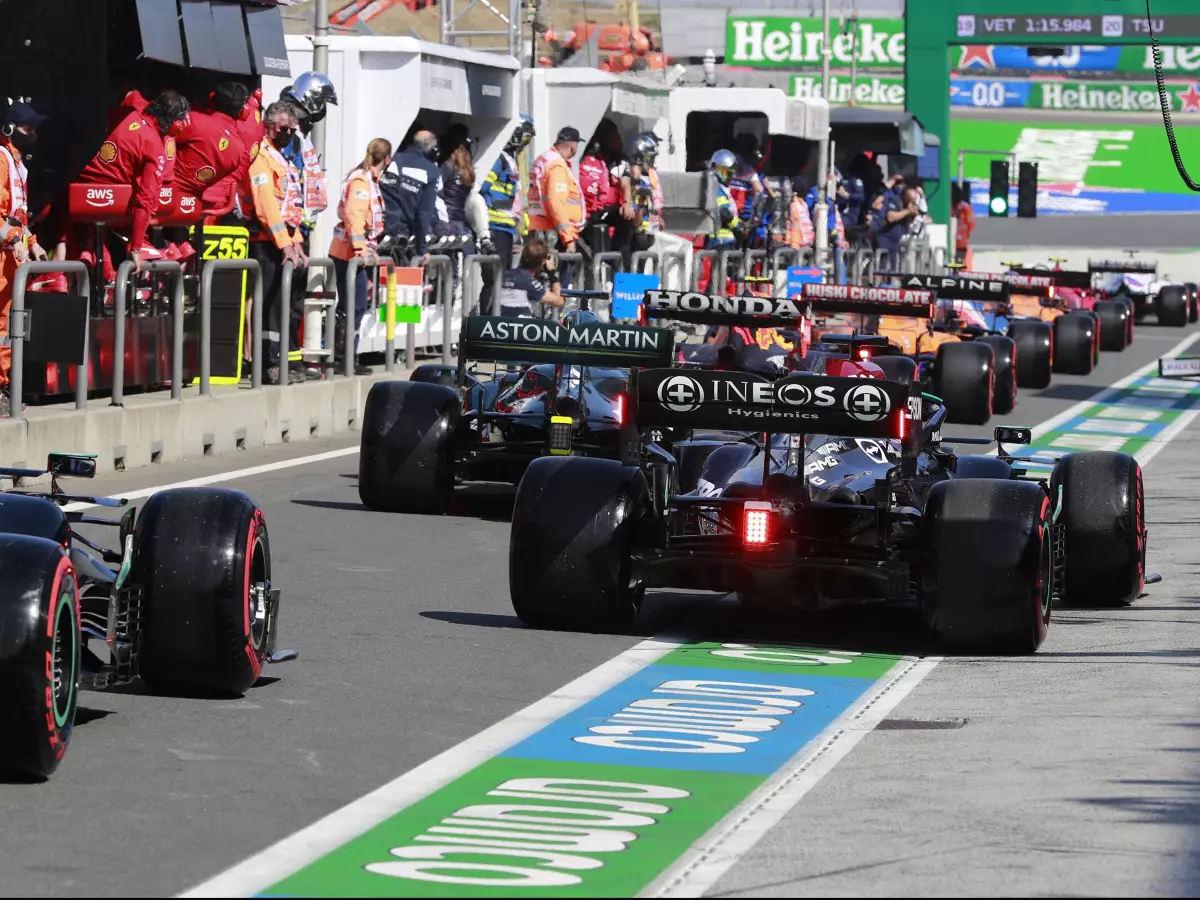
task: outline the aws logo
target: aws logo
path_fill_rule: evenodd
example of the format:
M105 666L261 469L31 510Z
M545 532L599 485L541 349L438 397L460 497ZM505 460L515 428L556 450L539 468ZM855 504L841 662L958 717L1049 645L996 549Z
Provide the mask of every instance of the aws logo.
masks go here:
M101 188L88 188L86 192L85 199L88 205L97 208L106 208L115 205L115 192L113 188Z

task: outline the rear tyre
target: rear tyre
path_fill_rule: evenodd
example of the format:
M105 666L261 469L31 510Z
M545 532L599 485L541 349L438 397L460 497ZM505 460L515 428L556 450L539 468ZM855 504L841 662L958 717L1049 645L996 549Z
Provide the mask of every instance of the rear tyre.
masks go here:
M5 586L0 598L0 769L43 779L52 774L65 756L73 729L77 700L81 645L77 578L62 547L48 539L19 535L5 535L0 538L0 583Z
M582 632L625 633L634 623L645 586L635 578L631 561L632 532L649 501L648 485L641 471L612 460L577 457L543 457L532 461L518 488L512 520L509 557L509 585L514 610L523 623L536 628Z
M455 366L442 363L432 363L419 366L410 374L410 381L445 385L451 387L456 386L457 371Z
M1049 499L1039 485L1018 480L949 480L932 487L921 523L920 606L925 623L948 648L956 651L1019 655L1033 653L1045 640L1053 605L1053 552Z
M1053 369L1053 330L1049 323L1038 320L1017 320L1010 323L1008 333L1015 343L1018 362L1016 371L1019 388L1042 389L1050 385Z
M1188 298L1188 322L1193 323L1200 319L1200 287L1195 283L1185 283L1184 287Z
M1161 289L1155 301L1155 307L1159 324L1168 327L1184 327L1189 321L1188 299L1183 285L1167 285Z
M985 424L991 417L993 410L995 367L992 347L985 343L973 342L943 343L938 349L935 366L935 393L945 401L949 421L967 424Z
M1053 325L1054 333L1054 367L1056 372L1079 375L1089 374L1093 367L1094 323L1090 316L1074 314L1066 314L1056 318Z
M1051 494L1055 501L1056 521L1063 531L1063 567L1062 602L1067 606L1108 607L1131 604L1141 594L1144 584L1147 532L1145 520L1142 472L1136 460L1123 453L1095 451L1067 454L1056 466L1051 479Z
M448 509L452 498L454 468L449 445L458 423L460 406L454 389L445 385L411 381L377 382L369 392L364 413L359 466L359 497L369 509L393 512L441 514Z
M1124 350L1128 344L1129 330L1127 320L1130 315L1125 304L1118 301L1098 301L1095 305L1095 310L1100 319L1101 329L1101 349L1105 351L1120 352Z
M1132 344L1134 340L1135 326L1138 316L1136 305L1131 299L1125 297L1121 298L1117 298L1116 302L1123 303L1126 307L1128 315L1127 320L1127 346Z
M264 659L273 645L277 611L270 606L271 562L268 534L263 513L249 496L235 489L185 488L159 491L146 503L135 525L132 581L144 590L139 674L156 691L187 695L242 695L259 679Z
M883 370L886 380L908 386L920 380L916 361L909 357L901 356L884 355L874 357L870 360Z
M1014 340L1009 337L994 335L987 335L977 339L978 342L987 344L992 347L994 360L994 386L993 413L1004 414L1011 412L1017 404L1017 348Z

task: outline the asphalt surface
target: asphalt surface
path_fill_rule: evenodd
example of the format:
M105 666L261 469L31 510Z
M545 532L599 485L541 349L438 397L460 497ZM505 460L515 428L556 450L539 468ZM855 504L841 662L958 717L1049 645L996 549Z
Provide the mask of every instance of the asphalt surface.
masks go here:
M1112 248L1120 258L1125 248L1160 251L1195 250L1195 235L1200 225L1200 215L1193 213L1163 214L1044 215L1035 219L993 218L977 214L977 228L971 238L971 245L976 251L1006 248L1023 248L1021 252L1031 256L1034 252L1029 247L1053 247L1060 251L1071 248Z
M459 490L454 516L427 518L375 514L360 507L356 490L357 457L346 456L231 481L263 505L270 531L275 581L284 593L281 644L301 650L300 660L276 668L241 701L185 700L147 695L140 687L83 695L70 754L49 783L0 783L0 895L164 896L189 888L510 715L676 621L705 598L651 595L633 636L551 634L523 628L510 611L507 586L507 551L512 489L487 486ZM1199 522L1189 508L1196 477L1188 472L1198 432L1194 427L1149 466L1147 486L1152 566L1171 578L1127 613L1065 613L1036 659L944 662L894 714L905 720L966 717L963 728L879 731L867 740L716 888L716 893L1107 893L1194 892L1200 885L1191 879L1197 741L1194 678L1200 636L1198 572L1191 560ZM996 421L1032 425L1061 412L1170 349L1185 332L1146 326L1124 354L1108 354L1090 378L1057 377L1048 391L1023 395L1016 414ZM344 440L308 443L107 476L93 484L98 493L118 493L354 446ZM715 611L722 638L815 639L776 621L765 627L725 604ZM898 621L856 636L879 651L922 652L920 637ZM835 621L828 640L846 640Z

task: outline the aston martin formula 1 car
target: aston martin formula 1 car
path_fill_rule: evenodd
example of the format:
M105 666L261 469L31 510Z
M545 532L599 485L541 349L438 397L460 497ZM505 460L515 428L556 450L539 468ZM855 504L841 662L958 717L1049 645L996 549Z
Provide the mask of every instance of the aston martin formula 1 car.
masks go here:
M51 474L50 492L0 491L0 770L14 770L38 777L50 776L64 757L72 735L79 689L103 689L140 678L155 690L192 695L239 695L256 683L265 664L294 659L296 652L275 649L281 593L272 586L271 558L265 517L251 498L239 491L211 488L169 489L154 494L138 514L131 506L118 521L86 515L67 506L76 502L108 508L123 508L128 501L63 493L58 484L60 476L91 477L95 472L95 457L51 453L46 470L0 468L0 477L14 480ZM79 525L117 528L120 550L106 549L78 532Z
M667 329L601 323L573 324L530 318L475 316L464 319L458 366L426 365L415 370L408 381L387 381L375 383L367 398L361 442L358 494L368 508L397 512L442 513L449 509L454 483L465 481L519 482L527 466L539 456L590 455L616 457L622 412L621 401L630 367L671 365L675 336ZM479 363L492 363L490 371L480 370Z
M824 357L824 372L796 373L775 380L736 371L643 370L632 375L621 459L543 458L531 464L518 490L510 542L509 588L515 613L531 626L580 631L628 629L648 587L737 592L744 603L759 607L816 609L883 602L910 605L951 649L1030 653L1045 637L1054 604L1129 604L1143 589L1146 537L1141 471L1132 457L1116 453L1075 453L1061 458L1048 479L1033 478L1003 444L1029 443L1028 429L998 428L999 457L959 455L941 432L947 407L908 385L886 380L873 363ZM693 428L697 439L721 443L707 458L697 489L681 492L676 478L686 441L667 452L652 439L655 430Z

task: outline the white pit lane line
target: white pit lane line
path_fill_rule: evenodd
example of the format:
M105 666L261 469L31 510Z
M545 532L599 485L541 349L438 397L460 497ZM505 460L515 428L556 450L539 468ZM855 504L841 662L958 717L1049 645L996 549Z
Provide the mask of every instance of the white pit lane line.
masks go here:
M524 709L300 831L179 896L188 897L233 897L254 895L448 783L588 701L664 655L684 640L673 634L646 640ZM901 662L893 676L859 700L682 856L673 866L643 892L643 896L690 897L702 895L796 805L940 663L940 656ZM357 454L359 447L352 447L116 494L117 499L140 500L162 489L211 485ZM1050 431L1157 368L1156 361L1115 382L1111 386L1033 428L1035 437ZM1184 411L1172 425L1137 454L1143 466L1200 414L1200 409ZM1200 339L1200 331L1175 345L1163 355L1176 356ZM88 509L91 504L69 504L69 510Z

